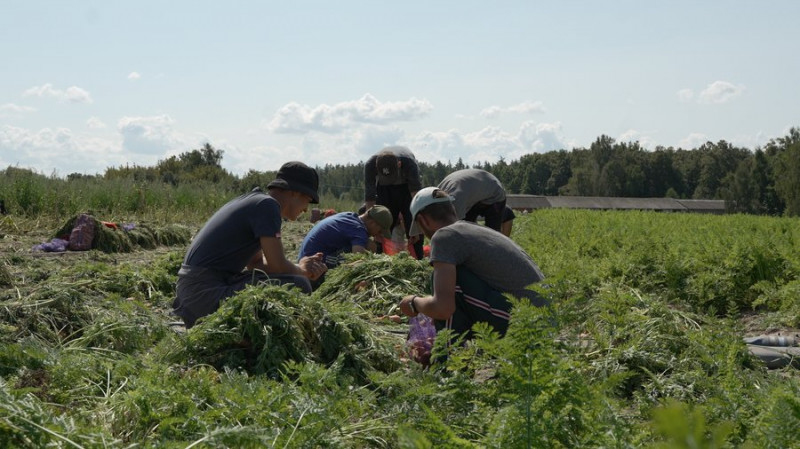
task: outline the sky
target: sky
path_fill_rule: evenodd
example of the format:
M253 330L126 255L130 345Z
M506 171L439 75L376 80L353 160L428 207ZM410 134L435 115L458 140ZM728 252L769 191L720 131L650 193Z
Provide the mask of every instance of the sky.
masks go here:
M50 0L0 0L0 169L12 166L63 177L71 173L102 174L106 168L128 165L151 166L168 157L200 148L207 142L223 152L222 166L235 174L276 169L288 160L300 160L312 166L359 163L389 145L407 145L420 161L477 163L516 160L526 154L587 147L602 134L620 141L637 141L649 151L659 146L689 149L721 139L752 150L800 125L800 2L795 0L733 1L611 1L354 1Z

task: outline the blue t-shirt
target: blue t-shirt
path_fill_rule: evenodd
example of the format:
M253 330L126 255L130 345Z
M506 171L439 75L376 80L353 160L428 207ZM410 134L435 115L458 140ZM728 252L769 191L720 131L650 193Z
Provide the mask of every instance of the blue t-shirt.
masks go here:
M326 265L334 268L339 262L339 257L342 253L350 252L353 246L367 247L368 233L366 226L356 213L350 212L342 212L326 218L318 222L305 237L300 247L298 260L303 257L312 255L320 252L324 254Z
M206 223L193 239L183 263L188 266L209 268L217 271L233 274L241 272L260 248L260 237L280 237L281 221L280 204L273 198L257 188L232 200L220 208Z

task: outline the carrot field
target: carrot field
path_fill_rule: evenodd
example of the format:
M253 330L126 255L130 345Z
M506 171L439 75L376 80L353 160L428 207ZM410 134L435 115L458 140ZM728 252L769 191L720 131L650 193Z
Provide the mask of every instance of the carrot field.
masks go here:
M800 379L795 368L769 370L748 352L742 337L767 334L793 335L800 332L800 220L793 218L552 209L517 215L512 236L537 262L548 279L536 287L553 305L539 309L517 302L506 338L479 327L475 340L450 344L451 336L441 334L434 345L434 365L425 369L410 359L405 345L408 323L390 320L402 295L429 292L430 267L405 255L360 255L329 272L324 286L309 297L281 286L253 286L226 301L218 311L187 332L170 312L176 278L187 244L164 241L147 249L136 245L119 250L53 253L31 252L32 246L50 239L68 217L32 218L9 215L0 218L0 447L169 447L259 447L514 448L575 447L796 448L800 417ZM288 255L295 257L299 241L312 225L305 218L285 224L283 235ZM196 231L203 221L184 222L165 213L159 219Z

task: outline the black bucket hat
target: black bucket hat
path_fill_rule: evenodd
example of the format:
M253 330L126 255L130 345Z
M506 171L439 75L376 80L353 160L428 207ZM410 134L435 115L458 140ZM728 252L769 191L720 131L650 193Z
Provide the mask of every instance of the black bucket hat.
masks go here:
M310 196L312 199L311 203L318 204L319 202L318 188L319 184L318 175L315 169L309 167L304 163L296 161L291 161L284 164L278 171L275 180L268 184L267 189L274 187L299 192Z

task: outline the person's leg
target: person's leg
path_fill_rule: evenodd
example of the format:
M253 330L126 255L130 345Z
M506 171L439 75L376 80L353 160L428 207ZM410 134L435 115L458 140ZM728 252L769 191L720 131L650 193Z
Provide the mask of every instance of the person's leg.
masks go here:
M385 186L385 204L381 204L389 209L393 219L391 231L399 224L398 214L402 219L403 227L406 238L408 237L411 225L411 218L410 207L411 197L406 183L401 185ZM422 248L423 242L420 240L414 244L415 258L422 259ZM405 248L396 248L395 251L405 250Z
M477 222L477 217L483 215L484 210L487 206L481 203L477 203L468 209L465 215L464 220L472 222Z
M391 186L377 185L376 188L376 205L381 205L388 208L392 213L392 209L390 206L392 197L392 193ZM376 240L376 249L375 253L378 254L384 253L383 244L379 241ZM396 212L393 212L393 222L390 230L394 228L396 219Z
M211 270L194 268L192 272L182 269L179 273L178 281L176 287L176 298L173 303L175 313L183 319L187 329L193 327L197 320L211 314L217 310L225 299L232 296L249 285L261 282L274 282L278 284L293 284L309 295L312 291L310 280L304 276L294 275L275 275L269 276L260 271L243 273L228 279L223 279Z
M218 309L221 301L228 293L228 286L221 280L210 279L210 277L195 276L194 274L179 274L176 286L176 297L173 303L174 313L182 318L186 328L189 329L194 326L197 320L211 314Z
M299 275L285 274L267 274L260 271L254 272L246 272L242 274L241 280L232 286L237 291L242 289L246 286L262 283L282 285L290 284L299 288L304 293L309 294L313 291L311 282L307 277Z
M498 332L503 336L506 332L510 315L511 305L503 293L495 289L469 270L463 267L457 267L456 292L456 309L453 315L446 321L435 320L435 325L438 331L445 328L451 329L459 334L465 334L469 339L472 335L471 327L477 322L487 322Z
M402 216L406 237L410 238L410 230L412 223L412 219L410 210L410 206L412 198L406 184L403 191L397 191L398 199L398 208ZM423 252L424 236L420 235L420 239L413 244L414 257L418 260L421 260L423 256Z
M509 238L512 231L513 223L514 218L515 220L515 215L513 211L510 207L506 205L504 209L501 227L500 232Z
M407 185L402 185L382 186L385 190L385 203L381 204L388 208L392 215L393 221L390 230L391 232L398 224L398 217L403 211L403 192L405 191L407 196ZM409 200L408 199L410 205L410 198Z

